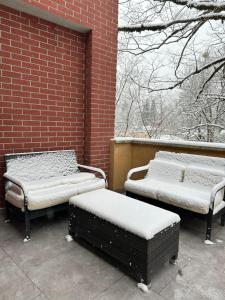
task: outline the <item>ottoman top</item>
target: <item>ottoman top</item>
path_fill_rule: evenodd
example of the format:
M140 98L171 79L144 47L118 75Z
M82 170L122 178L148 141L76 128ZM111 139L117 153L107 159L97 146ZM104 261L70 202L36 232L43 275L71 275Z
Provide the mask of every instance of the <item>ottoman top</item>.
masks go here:
M98 190L89 192L70 198L70 203L78 207L95 215L100 218L105 220L140 237L148 240L161 231L174 224L179 222L180 218L177 214L140 201L106 189L100 189Z

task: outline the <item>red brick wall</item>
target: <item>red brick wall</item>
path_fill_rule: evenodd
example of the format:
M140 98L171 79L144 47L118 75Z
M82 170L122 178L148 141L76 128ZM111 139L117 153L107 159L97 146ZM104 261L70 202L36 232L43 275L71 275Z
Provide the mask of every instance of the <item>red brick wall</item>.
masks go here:
M82 34L5 7L0 5L1 48L0 109L0 176L4 170L3 153L75 148L80 161L101 167L107 171L109 164L109 141L114 131L114 116L116 61L117 15L117 1L113 0L78 1L70 0L65 1L61 0L49 1L44 0L34 1L25 0L31 5L40 7L52 13L92 28L92 32L88 34ZM1 193L0 207L3 203L3 193Z
M86 45L86 85L85 100L86 106L85 129L85 162L102 168L107 171L109 167L109 140L113 137L114 133L115 90L116 74L116 59L117 37L117 28L118 0L27 0L22 0L25 2L71 21L91 28L92 32L88 35Z

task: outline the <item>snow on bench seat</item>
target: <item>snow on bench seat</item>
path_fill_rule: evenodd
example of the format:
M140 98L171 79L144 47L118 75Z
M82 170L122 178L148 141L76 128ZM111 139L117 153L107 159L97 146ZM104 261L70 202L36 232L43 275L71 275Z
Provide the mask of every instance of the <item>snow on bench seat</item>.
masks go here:
M148 240L154 237L157 233L174 224L180 222L180 217L176 214L160 208L147 204L121 194L104 189L97 190L70 198L70 204L74 205L99 217L121 228L145 239Z
M147 198L162 202L184 209L192 211L196 213L207 215L207 221L206 240L211 240L211 234L212 222L215 217L221 216L221 224L224 225L225 215L225 200L224 196L225 180L225 158L171 152L159 151L156 154L154 159L148 165L142 166L129 170L125 187L127 194L133 197L143 200L143 196ZM140 180L132 180L131 175L141 171L147 171L145 178Z
M150 162L148 171L145 178L140 180L132 180L130 179L125 182L125 189L128 191L140 194L140 195L156 199L157 197L158 190L160 190L162 186L163 181L163 186L166 190L167 185L173 183L181 182L183 178L184 170L185 170L184 166L179 163L168 162L166 161L154 160Z
M92 178L91 180L87 180L76 184L62 184L51 186L51 187L32 190L29 190L27 194L29 199L28 206L28 210L34 210L41 209L49 207L67 202L70 197L87 192L105 187L105 180L97 178ZM6 200L17 207L22 208L24 205L24 198L22 194L18 194L10 190L6 194Z
M195 158L191 158L194 155L178 154L178 159L174 162L168 160L176 157L176 153L165 152L160 152L156 154L156 159L150 162L148 172L144 179L136 180L128 179L125 183L125 189L130 192L164 202L185 209L198 213L205 214L209 213L210 201L210 197L213 186L220 182L225 176L225 171L217 166L213 168L212 163L218 158L209 158L209 164L202 165L203 161L207 162L207 158L201 157L199 161ZM224 190L217 193L214 204L214 212L218 212L218 207L223 207L224 201L223 202ZM184 163L182 166L182 160L184 157ZM189 158L191 163L187 164Z
M48 179L44 179L37 181L29 181L31 182L25 181L23 183L24 188L25 186L26 191L32 191L44 189L65 184L75 184L83 182L91 179L95 179L96 178L94 174L86 172L81 172L74 174L65 176L57 177L52 177ZM10 190L18 194L23 195L21 188L14 184L10 184L9 186Z

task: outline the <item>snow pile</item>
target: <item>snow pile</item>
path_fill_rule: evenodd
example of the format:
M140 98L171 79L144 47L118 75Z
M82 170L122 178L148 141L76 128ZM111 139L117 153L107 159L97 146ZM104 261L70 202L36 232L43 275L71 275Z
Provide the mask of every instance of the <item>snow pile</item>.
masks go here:
M147 204L126 196L104 189L100 189L89 193L75 196L70 199L70 203L95 215L113 224L145 239L151 239L156 234L168 227L172 226L180 221L180 217L178 215L163 209Z
M210 240L206 240L203 242L207 245L215 245L213 244L215 243Z
M73 241L73 237L69 234L65 236L66 241L69 242Z
M216 239L216 242L219 243L223 243L223 240L219 239Z
M53 177L57 177L71 175L78 172L78 168L76 158L74 151L53 151L51 152L25 154L13 157L14 156L10 155L8 160L6 155L7 163L7 173L11 175L16 178L20 178L21 181L29 182L34 181L44 180Z
M150 286L146 285L142 283L138 283L137 286L141 291L145 293L149 293Z

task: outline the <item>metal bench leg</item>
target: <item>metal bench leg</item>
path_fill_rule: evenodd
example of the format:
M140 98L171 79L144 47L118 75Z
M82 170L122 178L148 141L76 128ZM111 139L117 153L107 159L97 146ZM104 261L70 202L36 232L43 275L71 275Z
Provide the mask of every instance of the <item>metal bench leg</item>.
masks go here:
M225 226L225 213L221 215L221 226Z
M213 215L213 211L210 207L209 212L207 216L207 225L206 236L206 240L211 240L212 223Z
M30 239L30 213L26 205L25 208L25 212L24 210L25 218L25 235L24 242L28 242Z
M5 201L6 208L5 206L6 212L6 216L5 223L9 223L11 221L10 214L10 210L8 201Z

